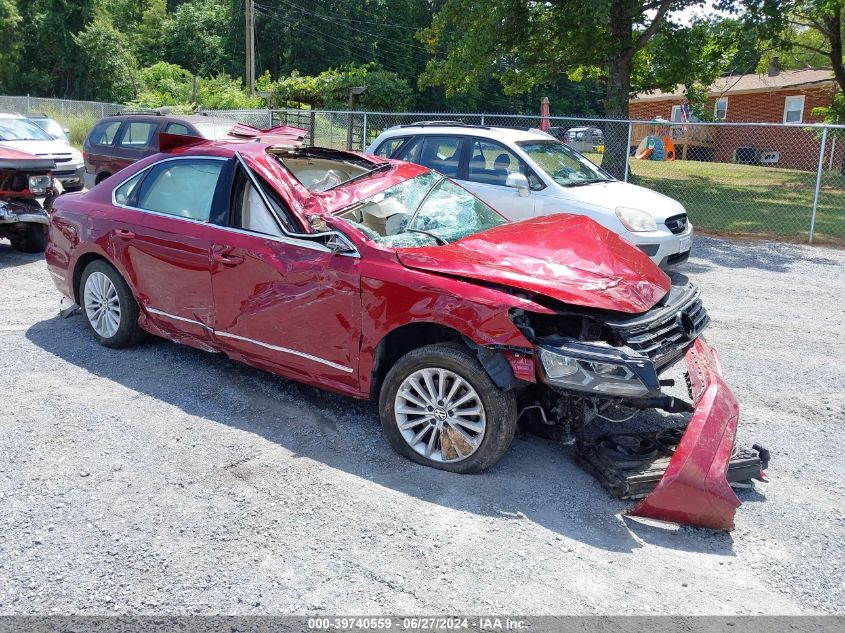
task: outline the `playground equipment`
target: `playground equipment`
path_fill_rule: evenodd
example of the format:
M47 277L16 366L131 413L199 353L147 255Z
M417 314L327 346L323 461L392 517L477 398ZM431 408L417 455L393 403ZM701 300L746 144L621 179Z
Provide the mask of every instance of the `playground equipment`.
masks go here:
M670 137L666 136L659 136L652 134L644 137L638 145L634 155L636 159L643 160L668 161L675 160L676 156L674 143Z

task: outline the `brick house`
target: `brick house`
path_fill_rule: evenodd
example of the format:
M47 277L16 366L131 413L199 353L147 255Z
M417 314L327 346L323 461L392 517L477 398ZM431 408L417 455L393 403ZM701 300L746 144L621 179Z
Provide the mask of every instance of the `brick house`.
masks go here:
M775 63L768 73L721 77L710 88L705 108L715 119L728 123L749 122L788 123L816 123L822 120L812 115L813 108L831 105L836 86L832 70L824 68L779 71ZM814 133L802 129L731 126L721 127L684 125L675 125L670 128L676 145L678 158L730 162L759 162L774 166L810 170L817 169L819 144ZM679 86L674 92L638 93L629 103L629 117L636 120L661 120L681 122L681 106L686 102L684 86ZM635 146L647 133L665 134L666 126L634 125L632 142ZM836 147L827 146L826 160L839 167L845 157L845 142Z

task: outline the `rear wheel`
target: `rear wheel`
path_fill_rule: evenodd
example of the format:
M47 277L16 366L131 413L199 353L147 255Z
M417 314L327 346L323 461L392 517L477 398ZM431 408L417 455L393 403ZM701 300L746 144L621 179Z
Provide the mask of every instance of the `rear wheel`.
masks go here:
M99 343L107 347L118 348L130 346L136 343L142 338L143 332L138 326L139 309L130 289L120 274L109 264L103 260L95 260L88 265L83 272L80 287L82 310L89 327Z
M47 245L47 226L39 223L27 223L23 234L10 238L12 247L15 249L23 252L34 253L44 252Z
M440 343L413 350L400 359L389 372L382 386L379 405L381 422L392 447L400 454L418 463L451 472L476 473L494 465L506 452L513 438L516 425L516 403L512 392L499 390L471 352L463 345L452 343Z

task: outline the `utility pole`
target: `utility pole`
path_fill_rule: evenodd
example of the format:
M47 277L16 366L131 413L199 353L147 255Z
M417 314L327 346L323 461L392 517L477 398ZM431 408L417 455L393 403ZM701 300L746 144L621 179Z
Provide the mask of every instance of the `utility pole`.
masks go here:
M245 0L245 18L246 80L248 95L254 95L255 85L255 19L254 0Z

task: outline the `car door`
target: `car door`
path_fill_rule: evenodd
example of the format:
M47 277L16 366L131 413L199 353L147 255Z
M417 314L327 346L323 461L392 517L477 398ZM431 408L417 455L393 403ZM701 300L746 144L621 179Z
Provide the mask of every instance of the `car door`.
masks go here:
M130 119L126 121L114 145L110 174L114 173L146 157L158 152L158 132L162 122L154 119L150 120L143 119L139 120Z
M84 158L86 165L86 170L91 176L89 186L93 186L99 174L105 173L112 174L116 170L112 165L114 150L114 144L119 136L123 121L119 119L115 120L106 119L99 122L88 136L84 146Z
M458 182L510 220L514 221L532 217L535 213L535 199L532 191L525 195L515 188L506 186L507 176L511 173L521 173L529 179L529 184L536 185L539 181L521 158L504 146L496 142L480 138L468 137L467 167Z
M173 157L158 162L116 188L113 202L137 218L128 226L116 227L113 239L120 244L123 264L135 289L139 303L152 321L167 332L179 332L189 337L180 341L201 346L212 342L213 302L211 278L211 248L216 233L212 220L226 213L227 180L220 175L232 170L226 158L206 157Z
M333 382L355 387L358 381L357 371L361 321L359 259L357 255L333 253L322 241L296 234L301 230L284 202L269 185L240 164L233 182L228 226L218 229L212 248L213 269L212 282L215 306L214 331L221 345L233 358L301 380L319 383Z

